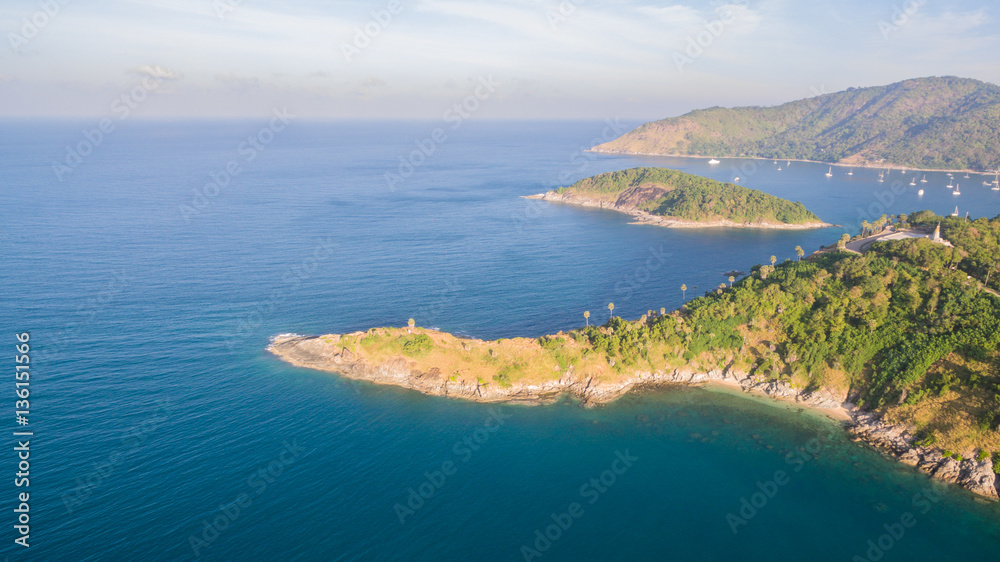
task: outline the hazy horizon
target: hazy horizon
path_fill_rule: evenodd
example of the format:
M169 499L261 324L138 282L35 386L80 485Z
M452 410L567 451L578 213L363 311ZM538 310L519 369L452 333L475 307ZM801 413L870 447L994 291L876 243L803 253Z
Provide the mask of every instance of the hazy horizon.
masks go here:
M289 7L273 0L112 0L99 6L68 0L17 0L0 6L0 25L7 42L0 55L0 117L99 117L127 113L142 118L260 117L282 106L303 119L440 119L450 109L466 101L478 119L659 119L710 106L773 105L853 87L884 85L912 78L953 75L1000 84L996 8L965 1L820 2L803 5L784 0L670 3L511 0L486 4L465 0L343 2L333 6L311 1Z

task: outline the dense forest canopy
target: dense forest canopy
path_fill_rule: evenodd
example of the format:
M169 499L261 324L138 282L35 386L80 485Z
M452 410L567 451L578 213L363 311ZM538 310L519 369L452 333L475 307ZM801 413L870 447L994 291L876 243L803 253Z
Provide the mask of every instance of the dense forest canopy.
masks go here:
M985 285L996 288L1000 256L1000 217L970 221L923 212L899 219L928 227L939 225L954 248L923 238L878 243L863 255L840 251L822 253L805 260L754 267L752 273L729 288L718 288L686 304L681 314L645 318L637 324L614 318L607 327L588 327L585 331L593 346L614 356L623 367L679 359L696 366L734 365L771 378L786 380L801 387L848 389L859 405L884 411L890 418L916 425L923 443L954 448L956 456L1000 452L1000 296ZM668 349L661 359L654 350Z
M771 223L800 224L810 222L820 222L819 218L798 202L791 202L760 191L666 168L641 167L601 174L581 180L569 187L557 191L564 193L605 196L617 200L623 196L639 209L655 215L675 217L692 221L727 220L742 223Z

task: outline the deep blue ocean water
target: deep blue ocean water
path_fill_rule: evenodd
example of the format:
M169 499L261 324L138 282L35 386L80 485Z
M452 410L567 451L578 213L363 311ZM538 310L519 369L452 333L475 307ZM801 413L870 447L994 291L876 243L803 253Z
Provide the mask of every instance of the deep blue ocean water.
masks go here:
M692 297L726 280L722 274L831 243L862 219L923 209L991 217L1000 214L1000 194L958 176L963 195L951 196L944 173L927 174L928 184L907 185L913 174L892 173L881 185L874 169L824 178L828 166L793 162L781 172L770 161L726 160L714 167L701 160L583 154L608 126L599 122L466 122L392 190L384 177L442 122L291 123L250 159L243 142L268 124L263 121L125 122L61 177L53 168L96 122L7 121L0 142L0 239L3 335L11 371L15 332L31 331L32 355L30 488L15 488L14 438L8 435L0 509L7 516L2 554L12 560L175 560L199 557L210 560L524 560L523 547L538 548L542 560L852 560L910 511L916 521L885 551L883 560L993 559L1000 550L1000 510L848 441L838 425L806 412L720 391L680 389L635 394L606 407L585 410L572 403L541 407L491 407L365 384L285 365L264 352L269 336L284 332L313 334L417 323L480 338L539 335L580 326L584 309L600 321L610 300L624 317L682 304L681 283ZM803 203L827 222L848 226L814 231L674 230L630 224L625 215L520 199L589 175L638 165L664 165L753 187ZM13 545L15 494L30 490L30 549ZM773 492L733 533L733 519L761 488ZM400 521L399 509L420 486L434 494ZM564 531L548 529L575 501L582 511ZM12 376L8 380L8 428L15 430ZM493 434L482 430L491 414L504 421ZM227 181L220 174L232 160L241 170ZM559 537L540 542L536 531Z

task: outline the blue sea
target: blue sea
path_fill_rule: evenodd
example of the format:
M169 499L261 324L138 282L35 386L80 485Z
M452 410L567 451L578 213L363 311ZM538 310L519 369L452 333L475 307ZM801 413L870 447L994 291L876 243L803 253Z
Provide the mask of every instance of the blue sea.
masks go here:
M14 377L6 379L9 431L30 431L30 485L17 488L17 438L8 433L0 507L6 536L0 555L19 560L747 560L769 561L994 559L1000 550L1000 509L849 441L838 424L808 411L719 390L680 388L635 393L604 407L585 409L571 401L540 407L468 403L357 382L284 364L265 352L269 337L281 333L321 334L404 324L411 316L421 325L479 338L535 336L581 326L585 309L601 322L610 301L625 318L682 304L682 283L689 298L725 282L727 272L794 255L799 244L809 253L878 216L924 209L979 217L1000 215L1000 194L957 175L963 194L953 196L944 173L927 173L928 183L909 186L914 174L895 171L878 184L878 171L838 169L816 164L597 155L583 150L636 123L465 121L457 130L442 122L292 122L278 130L264 119L240 121L127 121L97 138L97 121L5 121L0 139L1 322L8 373L14 372L15 333L31 333L30 408L26 426L15 425ZM641 165L667 166L745 185L800 202L836 227L811 231L679 230L633 225L626 215L522 199L590 175ZM29 492L29 548L15 544L19 492ZM440 126L448 138L426 144Z

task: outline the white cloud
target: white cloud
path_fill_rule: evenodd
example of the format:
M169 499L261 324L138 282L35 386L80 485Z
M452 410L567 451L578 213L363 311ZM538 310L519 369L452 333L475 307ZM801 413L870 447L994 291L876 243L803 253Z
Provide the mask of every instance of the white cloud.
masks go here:
M135 69L136 73L158 79L163 80L177 80L181 78L181 75L176 71L157 65L141 65Z

